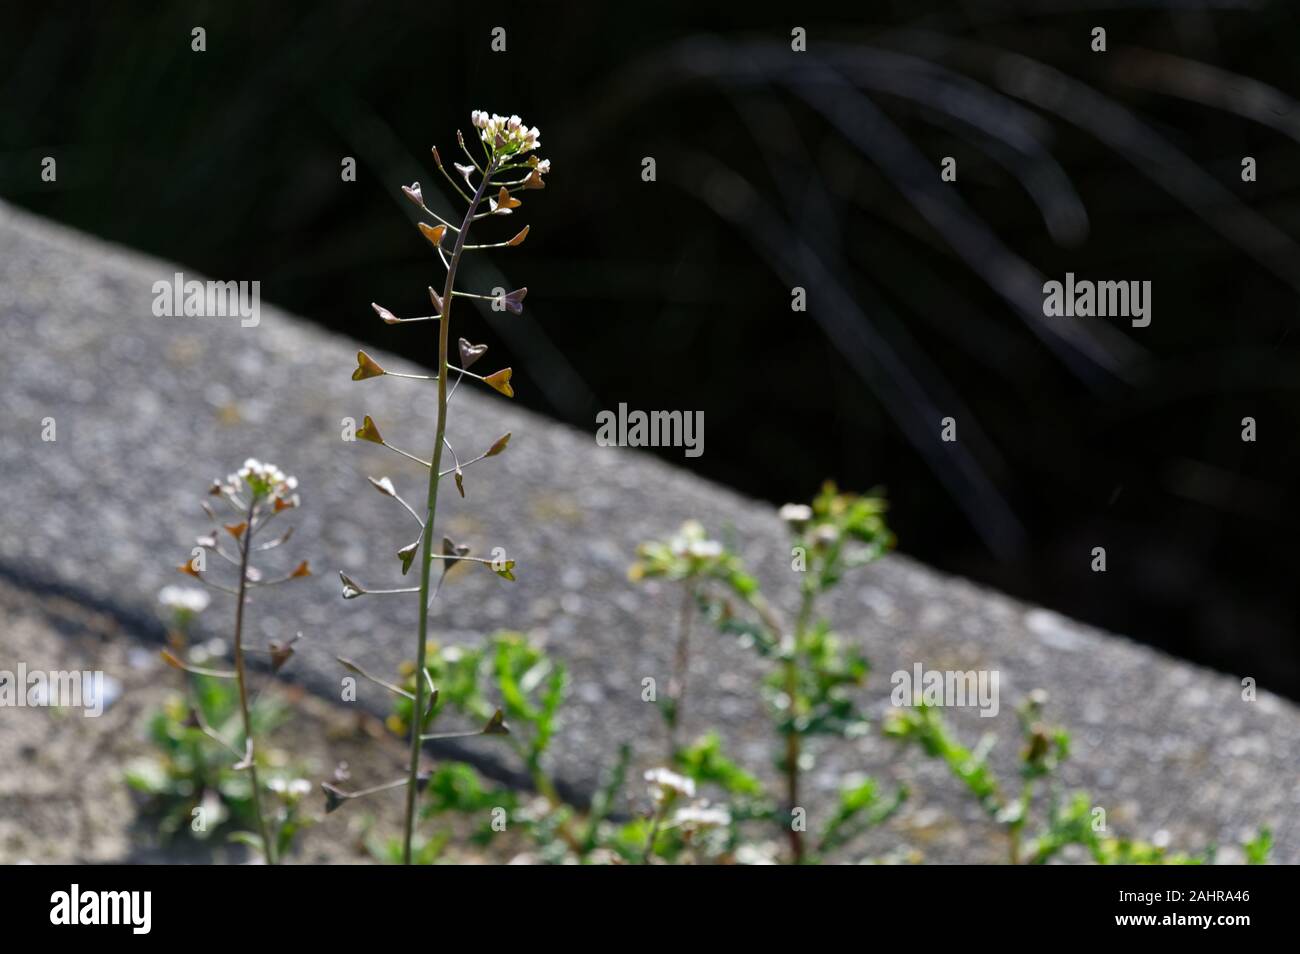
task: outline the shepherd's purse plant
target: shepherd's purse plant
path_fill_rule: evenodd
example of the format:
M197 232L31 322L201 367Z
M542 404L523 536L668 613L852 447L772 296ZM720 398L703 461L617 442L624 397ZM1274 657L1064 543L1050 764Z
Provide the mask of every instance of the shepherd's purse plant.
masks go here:
M527 126L518 116L491 115L477 110L470 114L478 151L471 150L459 130L456 140L468 163L454 163L456 177L446 169L436 146L432 151L434 163L466 206L458 225L428 208L419 182L403 187L403 193L430 221L418 221L418 229L434 249L445 272L440 290L428 287L433 314L402 319L383 306L373 303L374 312L387 324L433 322L438 334L435 376L388 371L364 351L358 352L353 381L388 376L436 383L437 416L431 451L427 459L400 449L384 438L371 416L365 416L356 437L384 446L428 469L425 505L418 510L401 497L389 477L368 478L377 491L400 502L420 527L420 537L396 551L403 576L419 561L419 586L371 588L340 572L344 599L370 594L417 593L420 601L415 651L417 673L428 675L426 664L430 610L452 566L463 561L485 565L505 579L514 580L514 562L499 554L490 559L470 555L469 547L437 533L437 505L442 480L451 476L460 495L465 496L464 470L505 450L511 434L502 435L476 457L462 461L447 437L448 407L455 392L467 377L511 398L513 394L509 366L482 376L468 369L486 352L486 346L458 338L458 365L450 361L452 307L457 297L484 299L513 314L521 313L526 287L496 297L457 289L458 270L466 252L519 246L529 234L526 225L504 240L474 245L467 242L472 226L480 220L512 215L521 205L520 192L544 188L543 175L549 172L549 161L538 158L539 129ZM418 792L429 780L420 770L421 745L429 739L508 733L500 710L494 711L477 731L435 734L426 731L437 712L438 691L429 678L418 678L410 691L371 675L353 661L340 658L342 665L410 702L412 710L409 731L409 764L406 777L361 790L345 791L329 781L323 785L330 810L348 799L405 785L406 806L402 850L402 863L411 864ZM436 583L432 581L434 561L441 565Z
M291 844L299 825L297 807L303 793L298 786L282 778L260 778L254 712L259 693L250 692L249 653L265 655L271 679L290 661L301 635L257 649L245 646L247 609L253 591L311 576L307 560L277 577L268 577L252 563L254 556L277 548L291 538L292 526L271 539L257 540L281 514L298 506L297 481L274 465L249 458L238 471L212 483L207 495L227 506L230 516L220 516L207 499L201 505L215 527L197 540L191 559L176 568L216 591L235 598L233 629L233 671L201 666L198 660L183 658L184 647L174 638L174 647L162 650L163 661L193 677L191 706L183 725L164 711L154 725L154 736L172 758L155 794L172 792L199 800L196 811L206 813L212 806L203 804L204 791L195 791L193 783L214 779L225 803L247 803L257 834L239 833L234 836L260 852L268 864L277 863ZM234 567L237 577L233 584L218 583L207 564L209 554ZM223 763L207 772L205 747L195 731L227 752ZM223 765L234 759L231 771L247 775L247 786L231 785ZM192 602L179 622L185 622L207 603ZM268 795L274 796L278 808L273 815L266 805ZM227 537L234 541L235 552L231 553L222 541Z

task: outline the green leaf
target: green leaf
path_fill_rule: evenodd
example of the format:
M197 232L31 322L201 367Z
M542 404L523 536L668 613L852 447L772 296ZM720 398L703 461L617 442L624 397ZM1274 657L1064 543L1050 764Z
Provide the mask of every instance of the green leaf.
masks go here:
M744 770L724 754L720 737L716 732L710 732L688 747L676 752L675 760L679 771L698 782L717 784L730 793L756 797L764 795L764 788L757 778Z
M170 790L169 778L163 765L155 759L141 759L131 763L124 771L124 777L128 785L136 790L149 795L158 795Z
M1242 846L1247 858L1247 863L1253 865L1267 864L1273 845L1273 835L1271 829L1263 826L1257 833L1255 837L1245 842Z

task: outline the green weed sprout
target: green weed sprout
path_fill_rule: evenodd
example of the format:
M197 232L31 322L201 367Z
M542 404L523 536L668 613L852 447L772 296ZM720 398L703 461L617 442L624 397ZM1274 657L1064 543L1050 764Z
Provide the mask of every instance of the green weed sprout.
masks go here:
M1070 736L1063 728L1047 726L1041 721L1048 694L1036 689L1016 710L1023 746L1020 756L1020 786L1009 795L987 761L995 741L988 735L973 751L961 744L936 708L918 697L911 708L896 709L885 719L884 733L906 745L917 745L926 755L941 760L992 820L1007 833L1009 863L1014 864L1046 864L1069 845L1082 846L1097 864L1189 865L1213 863L1216 852L1213 846L1196 855L1174 852L1146 841L1109 835L1103 815L1086 792L1064 793L1054 775L1070 754ZM1266 863L1271 845L1271 833L1264 829L1242 846L1250 864ZM1026 841L1025 836L1036 816L1039 808L1038 834Z
M810 861L846 840L860 825L880 823L900 806L906 792L884 800L871 779L855 781L842 792L838 810L816 840L808 838L800 778L814 764L810 743L817 737L851 738L866 731L867 719L856 698L870 668L865 657L848 649L816 610L818 598L835 587L845 573L881 557L895 542L884 521L885 503L882 497L842 494L829 482L810 505L786 505L779 513L792 534L792 569L800 573L800 598L791 624L766 601L756 580L739 556L708 536L701 524L690 520L671 540L642 544L628 576L634 581L657 577L681 583L686 594L679 625L669 697L661 707L669 737L669 768L688 769L696 780L722 784L730 796L743 798L747 807L737 818L766 818L783 830L792 863ZM767 803L757 781L724 758L715 737L684 750L677 745L677 730L684 701L689 655L689 626L693 611L699 611L722 632L735 636L770 665L763 689L781 744L776 766L785 784L780 806Z

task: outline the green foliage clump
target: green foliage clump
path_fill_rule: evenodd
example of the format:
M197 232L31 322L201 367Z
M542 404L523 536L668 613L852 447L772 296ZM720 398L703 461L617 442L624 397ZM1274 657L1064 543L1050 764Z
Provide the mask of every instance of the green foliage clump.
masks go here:
M188 697L176 692L148 717L146 732L154 752L130 762L123 773L128 786L146 797L146 812L155 818L164 843L178 836L200 842L223 839L246 843L258 825L249 772L236 768L229 749L210 736L205 726L227 738L237 736L242 728L237 688L231 680L192 675ZM275 796L269 820L280 855L289 851L297 834L308 821L303 812L305 797L313 787L292 770L287 752L261 746L254 752L266 789ZM283 722L288 711L273 696L257 700L250 713L255 734L268 737ZM254 837L251 847L260 851L260 842Z

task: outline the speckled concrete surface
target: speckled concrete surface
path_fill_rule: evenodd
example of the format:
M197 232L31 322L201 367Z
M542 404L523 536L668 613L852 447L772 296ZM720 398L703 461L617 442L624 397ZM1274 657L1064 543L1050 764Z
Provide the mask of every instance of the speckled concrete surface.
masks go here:
M29 586L52 587L138 622L151 619L156 595L207 524L197 505L209 480L255 455L299 476L304 504L288 554L311 559L316 577L272 592L252 606L254 626L267 638L302 629L309 639L292 670L308 689L337 698L340 652L382 672L410 655L416 608L413 597L340 598L335 569L373 585L401 584L394 550L415 537L409 514L366 486L365 475L388 476L412 499L421 495L421 469L378 446L341 441L342 418L370 414L392 442L423 454L432 435L434 406L427 384L398 380L349 381L356 345L263 304L260 325L243 329L235 319L154 318L152 284L182 269L83 237L0 204L0 321L6 345L0 463L7 505L0 534L0 572ZM1275 827L1278 860L1300 861L1300 711L1266 692L1245 703L1237 678L1214 674L893 556L850 579L827 609L841 631L861 639L876 669L868 691L877 710L888 706L888 673L920 661L928 668L992 668L1001 672L1003 708L995 720L960 711L952 718L970 742L990 725L1004 737L995 760L1009 776L1016 749L1013 704L1033 687L1049 690L1051 718L1075 730L1075 755L1063 774L1067 784L1088 787L1116 830L1189 848L1233 843L1258 821ZM735 536L777 602L794 591L783 531L768 508L635 452L596 447L592 436L539 418L501 398L465 387L456 398L449 435L463 458L472 456L506 430L514 435L507 454L466 471L466 501L445 492L442 528L483 555L499 544L519 563L517 584L468 568L450 581L432 624L440 640L472 642L500 626L529 631L572 668L574 686L557 752L562 777L585 789L621 740L632 740L647 760L662 746L656 714L639 698L642 677L668 675L675 594L663 586L630 586L624 575L637 542L666 534L690 516ZM873 736L844 749L820 751L809 814L825 810L827 782L841 772L860 770L912 783L916 794L905 812L859 847L880 855L906 841L933 861L998 861L1006 849L936 766L900 759L894 745ZM769 772L772 750L754 684L756 663L728 639L697 635L693 686L687 731L718 725L736 757L756 772ZM419 307L420 288L375 288L373 297L402 314ZM519 321L552 320L540 295L535 305ZM41 441L43 418L57 421L57 442ZM217 633L223 608L218 599L204 617ZM357 302L357 322L375 321L365 302ZM389 329L392 335L428 333L417 325ZM381 711L378 692L360 701Z

